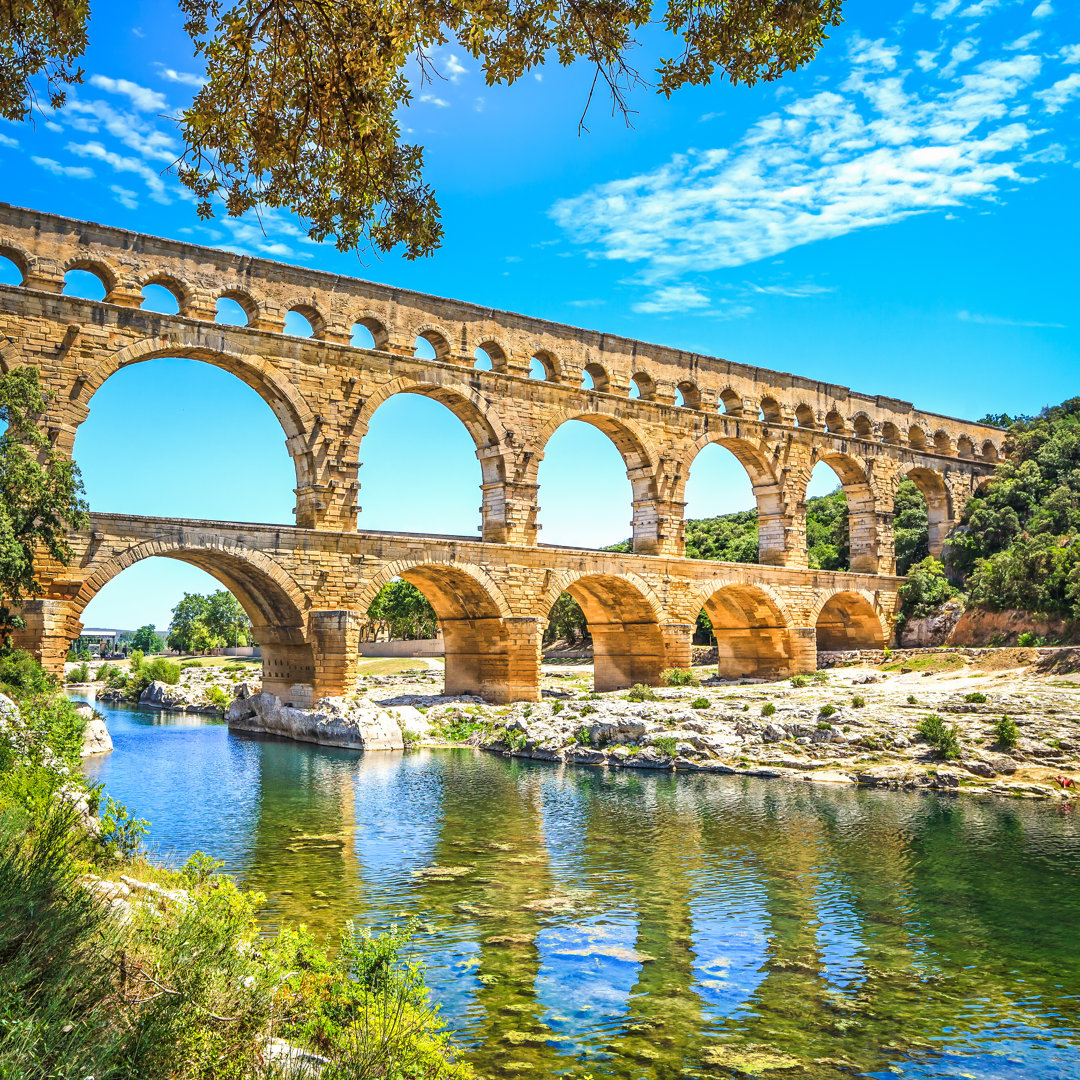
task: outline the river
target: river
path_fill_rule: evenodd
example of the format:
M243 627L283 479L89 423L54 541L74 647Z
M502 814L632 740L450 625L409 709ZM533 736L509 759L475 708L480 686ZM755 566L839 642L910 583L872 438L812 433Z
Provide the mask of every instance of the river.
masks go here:
M483 1076L652 1078L750 1076L957 1078L1045 1080L1080 1077L1080 810L1038 803L835 788L749 778L564 767L456 749L364 754L231 733L210 718L99 705L114 739L114 753L87 763L86 772L152 825L147 842L164 860L177 863L199 848L225 861L225 870L267 895L266 927L291 919L336 935L348 920L378 929L415 917L421 924L414 944L443 1012Z

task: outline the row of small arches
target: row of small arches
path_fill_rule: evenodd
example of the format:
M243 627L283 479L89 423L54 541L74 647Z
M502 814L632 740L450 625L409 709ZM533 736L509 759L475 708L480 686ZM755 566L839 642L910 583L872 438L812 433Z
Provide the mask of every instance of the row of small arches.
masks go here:
M944 429L929 433L916 423L904 431L894 422L884 421L876 432L871 418L860 412L849 420L833 408L821 420L807 403L799 403L790 419L796 427L911 447L916 450L996 461L1000 455L991 439L978 446L966 435L955 442ZM115 286L112 274L99 264L77 259L64 275L63 294L95 301L104 301ZM719 393L718 411L724 415L784 425L783 407L775 398L765 395L757 404L757 412L732 388ZM182 314L186 303L186 289L174 279L160 275L143 286L141 308L167 315ZM226 290L215 300L215 321L224 325L247 326L256 318L258 307L252 298L239 290ZM288 310L280 331L301 338L320 338L326 329L325 320L314 306L298 303ZM354 321L350 329L350 343L354 348L384 350L389 342L389 330L376 319L367 315ZM436 328L424 328L415 338L413 356L424 360L448 361L455 359L448 337ZM478 370L507 371L509 361L504 348L495 341L485 341L473 351L473 367ZM548 351L536 351L529 359L528 377L540 381L561 382L561 369L556 357ZM21 285L27 274L25 260L13 249L0 249L0 283ZM580 388L605 393L612 392L612 379L602 365L591 361L583 367ZM655 400L657 385L648 373L638 371L629 378L628 397L637 400ZM694 410L702 408L702 392L691 380L682 380L675 388L674 405Z

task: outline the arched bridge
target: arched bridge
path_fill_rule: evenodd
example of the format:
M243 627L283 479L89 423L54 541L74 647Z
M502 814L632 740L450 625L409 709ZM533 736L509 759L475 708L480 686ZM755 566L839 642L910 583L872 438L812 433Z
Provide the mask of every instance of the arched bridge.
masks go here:
M916 410L911 404L826 383L375 284L0 204L0 254L20 268L22 285L0 285L0 366L37 365L51 400L42 421L57 449L70 453L97 390L121 367L163 356L197 358L234 373L263 397L280 421L296 471L295 528L95 515L90 534L74 538L78 557L70 568L45 568L45 596L28 605L26 642L58 665L87 602L108 578L147 555L169 555L206 568L236 594L258 628L268 685L295 701L352 689L358 627L377 588L397 575L416 583L437 609L447 643L447 689L475 691L496 700L536 696L541 631L558 593L569 590L585 609L596 645L598 686L655 681L662 667L686 665L697 612L707 610L720 640L721 670L731 674L785 674L814 668L817 648L880 643L888 638L897 591L892 524L896 485L909 476L927 497L931 550L938 553L947 532L1003 450L997 429ZM449 407L471 433L483 474L480 540L357 532L360 457L367 427L378 405L399 393L427 395ZM571 418L588 422L609 436L623 457L633 493L632 556L557 548L539 544L537 471L550 436ZM760 565L722 564L683 559L684 489L694 457L712 442L730 449L749 474L758 508ZM807 570L805 503L810 472L822 460L839 475L850 511L852 574ZM62 293L71 270L87 270L99 278L105 299L94 302ZM148 285L161 285L174 295L179 312L169 316L140 308ZM248 325L226 326L214 321L222 298L241 305ZM313 331L307 339L282 333L289 312L304 316ZM368 347L351 345L361 327Z

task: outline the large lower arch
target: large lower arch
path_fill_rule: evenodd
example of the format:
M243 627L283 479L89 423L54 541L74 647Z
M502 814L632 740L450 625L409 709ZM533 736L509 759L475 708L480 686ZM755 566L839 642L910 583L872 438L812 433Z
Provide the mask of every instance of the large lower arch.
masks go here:
M656 480L658 457L647 436L633 420L625 417L619 418L603 412L561 412L549 420L537 437L524 479L527 485L536 488L539 467L550 439L561 426L571 420L581 421L598 429L613 443L623 459L631 486L633 551L640 554L656 554L673 549L681 533L681 512L677 520L672 520L670 509L661 503Z
M876 574L885 569L891 572L894 559L892 548L891 524L884 530L878 513L874 492L869 480L866 466L859 460L845 453L815 449L809 467L822 462L831 468L839 480L846 499L849 517L850 567L851 571ZM805 488L804 484L803 511L805 516ZM888 521L891 523L891 507ZM809 484L809 473L805 481Z
M536 620L515 620L497 585L482 568L466 563L435 561L410 562L403 560L388 565L367 585L359 603L365 611L382 587L396 577L408 581L423 593L438 617L445 650L445 694L450 695L473 694L497 703L523 699L532 700L538 696L538 660L539 638Z
M792 621L778 597L768 587L738 582L713 582L701 594L702 605L712 625L718 652L718 676L730 678L750 677L772 679L783 678L813 666L802 649L803 639L792 629Z
M507 434L496 417L492 405L475 389L458 381L447 383L400 377L389 382L368 397L358 415L353 429L356 446L360 446L377 409L393 396L404 393L427 397L445 406L462 422L476 446L476 455L481 467L482 514L481 533L484 540L503 543L507 541L511 525L506 496L506 470L503 451Z
M72 456L78 427L88 418L93 397L109 378L122 368L160 358L176 358L196 360L229 372L258 393L271 409L284 432L286 445L295 467L297 500L296 524L308 527L317 527L318 508L310 494L318 488L319 470L316 455L315 417L304 398L286 377L264 358L244 351L233 343L219 328L210 328L188 334L163 336L142 340L101 358L79 377L58 405L66 415L57 417L60 421L55 443L57 450Z
M586 617L593 642L594 662L594 686L597 691L616 690L637 684L660 685L660 673L668 666L668 652L663 631L663 612L646 586L632 575L609 573L561 575L559 580L549 588L542 601L544 620L559 595L566 591L577 601Z
M307 630L307 599L291 577L266 555L243 546L213 539L202 540L182 536L144 541L108 558L83 582L72 604L72 613L76 620L101 588L131 564L156 556L172 558L194 565L214 577L235 596L252 622L253 632L262 652L263 690L297 706L310 705L322 691L333 692L338 688L321 685L318 660Z
M886 637L882 622L870 597L860 592L842 591L831 594L821 605L814 621L818 651L845 651L861 649L882 649L886 643Z
M930 555L940 559L948 532L954 523L952 501L949 490L941 474L925 467L918 466L909 469L904 476L916 484L926 500L928 524L928 544Z

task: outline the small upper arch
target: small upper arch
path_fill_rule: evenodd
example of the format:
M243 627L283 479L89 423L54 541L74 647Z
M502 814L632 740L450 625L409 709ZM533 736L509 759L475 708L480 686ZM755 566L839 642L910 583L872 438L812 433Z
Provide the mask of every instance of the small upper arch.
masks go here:
M561 370L557 357L549 350L537 349L530 358L529 378L541 381L559 382Z
M891 421L887 421L882 424L881 431L881 441L887 443L898 444L902 442L903 436L898 426Z
M256 321L259 311L258 305L251 295L241 290L231 289L226 289L217 294L214 299L215 303L215 322L227 323L235 325L251 325ZM234 316L235 309L231 305L237 306L247 322L241 323L235 321ZM227 302L222 305L221 301Z
M934 433L933 440L935 450L938 454L945 455L951 455L953 451L953 441L949 434L943 429L939 429Z
M656 393L656 382L647 372L639 371L631 375L629 391L630 397L642 400L653 400Z
M961 435L957 442L957 451L960 457L972 458L976 455L975 445L971 438L965 435Z
M117 282L116 274L105 262L84 256L77 256L67 261L63 266L64 292L70 295L79 295L74 290L68 291L69 287L72 283L68 277L74 272L88 273L98 280L103 290L103 297L93 299L107 300L108 296L115 289Z
M726 414L734 416L741 416L743 413L743 398L733 389L727 388L720 391L719 398L720 411Z
M800 403L795 410L795 417L797 426L801 428L810 429L817 429L818 425L814 410L807 403Z
M774 424L781 424L783 419L781 406L777 398L770 394L762 397L759 404L760 408L760 417L764 422Z
M691 409L699 409L701 405L701 393L696 383L690 380L683 380L676 385L676 392L675 405Z
M142 309L158 311L160 307L156 305L153 293L156 289L161 289L170 294L175 302L177 312L183 313L188 305L190 290L178 279L170 275L159 272L154 272L140 279L136 283L143 295ZM162 313L172 314L172 311Z
M984 441L982 448L982 455L985 460L993 462L997 462L1000 457L998 448L992 440L988 439Z
M852 427L857 438L872 439L874 434L873 423L869 416L864 412L859 412L854 415L852 419Z
M610 385L609 375L602 365L595 362L589 362L584 365L581 387L599 392L608 392Z
M303 337L321 338L324 334L326 329L326 321L319 309L308 300L299 299L286 302L287 315L281 331ZM299 315L307 325L290 328L289 315Z
M373 312L364 310L355 314L350 326L351 339L350 343L353 347L377 350L386 350L389 343L389 330L383 321Z
M0 248L0 260L6 260L14 269L19 277L18 281L10 280L5 283L19 286L24 284L29 274L30 258L24 251L8 243L1 243ZM0 281L4 276L0 271ZM13 279L15 274L9 275Z
M839 434L845 434L849 433L849 429L844 417L837 408L832 408L827 413L825 419L825 427L830 433Z
M452 351L450 334L443 328L435 324L426 324L418 328L415 338L414 354L417 358L444 361L450 360ZM422 343L426 343L426 349Z
M482 353L490 362L490 370L497 372L503 372L507 371L509 360L509 351L500 341L494 338L485 338L477 347L477 353ZM477 356L478 360L482 358Z
M919 424L914 424L909 427L907 435L907 441L909 446L915 449L925 449L927 444L927 438L926 433Z

